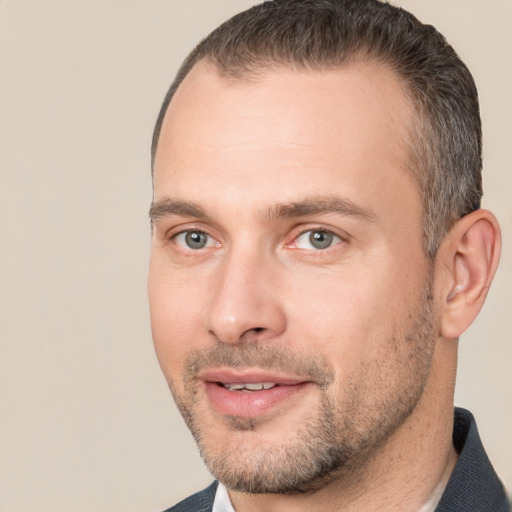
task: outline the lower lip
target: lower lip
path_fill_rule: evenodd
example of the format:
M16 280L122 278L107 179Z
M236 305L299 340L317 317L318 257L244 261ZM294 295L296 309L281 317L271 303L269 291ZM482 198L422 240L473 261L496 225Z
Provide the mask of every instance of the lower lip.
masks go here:
M205 382L206 392L208 398L215 410L224 415L245 418L252 418L260 416L277 406L284 405L284 403L303 391L311 385L310 383L302 383L294 385L282 385L266 390L252 391L248 392L236 391L231 391L216 383Z

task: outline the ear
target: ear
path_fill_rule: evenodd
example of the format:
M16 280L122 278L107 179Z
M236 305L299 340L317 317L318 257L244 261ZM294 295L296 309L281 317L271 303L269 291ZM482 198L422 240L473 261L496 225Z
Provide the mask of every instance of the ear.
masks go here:
M467 215L458 221L453 227L443 241L436 256L436 274L440 296L440 336L451 339L456 339L471 325L481 309L498 265L501 248L501 238L499 225L493 214L486 210L478 210Z

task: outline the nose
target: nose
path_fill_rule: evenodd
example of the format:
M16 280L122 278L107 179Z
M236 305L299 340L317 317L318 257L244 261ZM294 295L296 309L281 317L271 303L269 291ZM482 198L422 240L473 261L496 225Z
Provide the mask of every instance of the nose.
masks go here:
M273 339L283 333L286 328L286 318L284 308L280 301L280 295L276 290L277 270L270 259L258 254L251 254L246 250L231 253L229 257L219 265L216 271L212 288L210 304L205 321L205 328L220 342L233 344L256 340L261 341Z

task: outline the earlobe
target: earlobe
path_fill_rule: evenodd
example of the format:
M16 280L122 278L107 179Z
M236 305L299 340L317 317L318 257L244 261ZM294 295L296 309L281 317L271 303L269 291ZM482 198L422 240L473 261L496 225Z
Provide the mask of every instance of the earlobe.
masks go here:
M441 245L436 260L436 265L443 270L437 274L442 281L439 285L441 297L441 336L451 339L456 339L469 327L478 314L483 304L498 265L501 246L501 239L499 225L493 214L486 210L478 210L467 215L458 221L453 227Z

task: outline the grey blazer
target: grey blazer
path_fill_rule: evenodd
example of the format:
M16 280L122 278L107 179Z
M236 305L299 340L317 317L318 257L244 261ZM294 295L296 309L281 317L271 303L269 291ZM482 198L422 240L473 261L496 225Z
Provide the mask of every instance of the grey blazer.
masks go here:
M165 512L212 512L213 505L218 484L216 480L207 488L197 493L190 496L176 505L166 510Z

